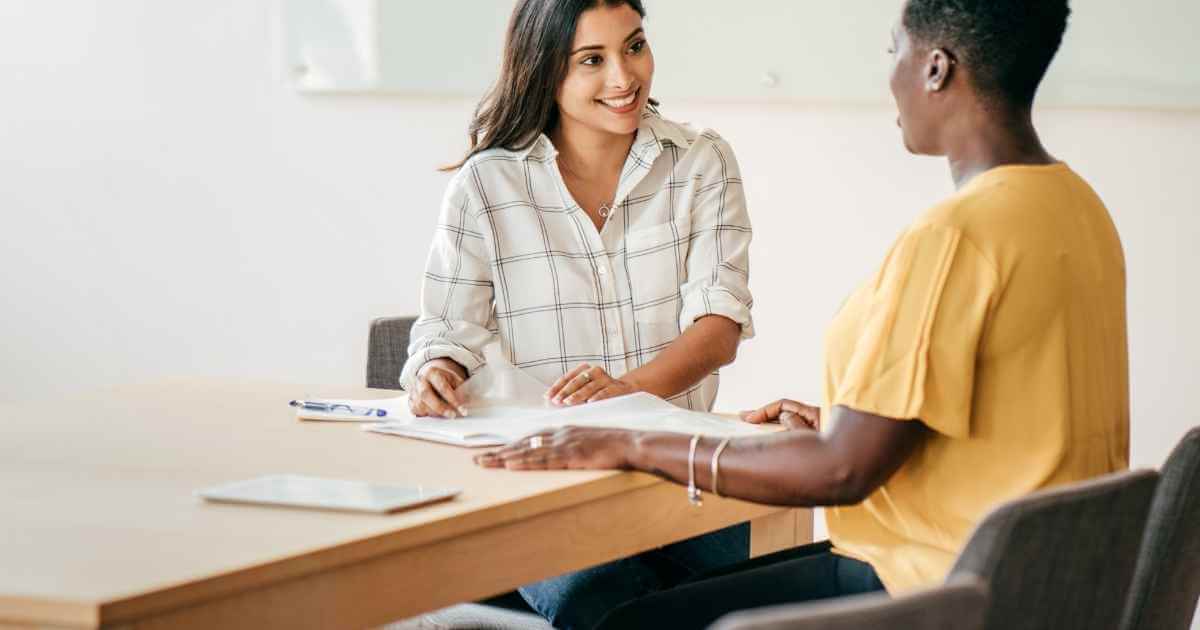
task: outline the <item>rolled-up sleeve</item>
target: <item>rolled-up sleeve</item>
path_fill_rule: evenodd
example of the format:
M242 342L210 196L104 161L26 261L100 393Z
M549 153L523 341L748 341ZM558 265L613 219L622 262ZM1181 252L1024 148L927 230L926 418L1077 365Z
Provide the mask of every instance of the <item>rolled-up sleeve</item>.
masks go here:
M484 363L482 349L493 337L492 315L494 294L491 268L488 261L482 233L478 227L478 219L460 177L455 177L448 186L442 205L435 234L427 260L422 287L420 316L413 326L407 360L400 377L400 385L407 390L411 390L419 370L425 363L438 358L451 358L472 373Z
M707 130L698 138L693 150L702 151L697 175L698 185L692 210L691 242L687 257L687 278L681 289L682 305L680 316L680 330L690 327L695 320L707 315L721 315L739 324L743 340L752 337L754 333L751 312L753 302L749 288L749 250L752 233L739 167L729 143Z

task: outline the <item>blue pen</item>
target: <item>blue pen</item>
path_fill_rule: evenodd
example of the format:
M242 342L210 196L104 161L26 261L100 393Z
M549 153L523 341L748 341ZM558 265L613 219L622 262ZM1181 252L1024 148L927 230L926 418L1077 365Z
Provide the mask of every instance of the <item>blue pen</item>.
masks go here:
M327 413L344 413L352 415L384 417L387 415L387 411L381 408L359 407L338 403L330 403L311 401L291 400L288 405L295 407L299 407L305 410L315 411Z

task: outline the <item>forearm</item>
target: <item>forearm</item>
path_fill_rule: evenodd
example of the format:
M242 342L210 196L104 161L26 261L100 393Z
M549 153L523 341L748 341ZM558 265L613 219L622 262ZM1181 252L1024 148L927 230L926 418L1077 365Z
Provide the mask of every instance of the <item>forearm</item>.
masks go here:
M851 468L840 459L830 443L817 432L798 430L732 440L722 453L719 464L719 489L722 495L764 504L798 506L838 505L860 501L860 492L851 482ZM667 478L686 485L689 478L688 454L691 436L669 433L641 433L634 437L629 463L632 468ZM694 468L696 484L703 490L712 491L711 461L721 438L702 437L697 447Z
M686 390L722 366L731 363L735 356L741 333L740 325L722 316L710 315L697 320L650 362L626 374L623 378L631 382L639 389L664 398L674 396Z

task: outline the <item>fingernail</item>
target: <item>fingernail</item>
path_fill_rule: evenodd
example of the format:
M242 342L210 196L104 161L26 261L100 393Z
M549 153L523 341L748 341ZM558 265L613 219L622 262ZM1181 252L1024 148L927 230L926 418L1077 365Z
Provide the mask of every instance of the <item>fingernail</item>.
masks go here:
M462 417L466 417L468 416L468 412L466 408L464 407L459 407L458 410Z

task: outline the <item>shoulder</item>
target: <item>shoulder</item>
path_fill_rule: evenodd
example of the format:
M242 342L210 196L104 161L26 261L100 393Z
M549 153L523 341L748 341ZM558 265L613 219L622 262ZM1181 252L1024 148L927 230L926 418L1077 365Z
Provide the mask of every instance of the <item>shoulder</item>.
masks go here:
M646 124L665 149L672 146L679 151L681 161L695 162L697 166L713 165L719 167L728 165L734 162L734 152L732 146L722 135L712 128L694 126L688 123L675 121L664 118L655 113L647 113Z
M498 191L509 189L514 186L522 186L527 174L526 166L528 161L542 161L540 156L544 149L539 146L543 139L539 138L529 147L519 150L503 148L490 148L471 155L452 175L447 185L446 195L474 199L490 198ZM541 173L535 169L534 173Z
M456 173L456 178L473 174L484 171L520 170L524 161L529 155L533 147L522 150L516 150L499 147L495 147L474 153L463 163ZM535 146L540 142L540 138L534 142Z

